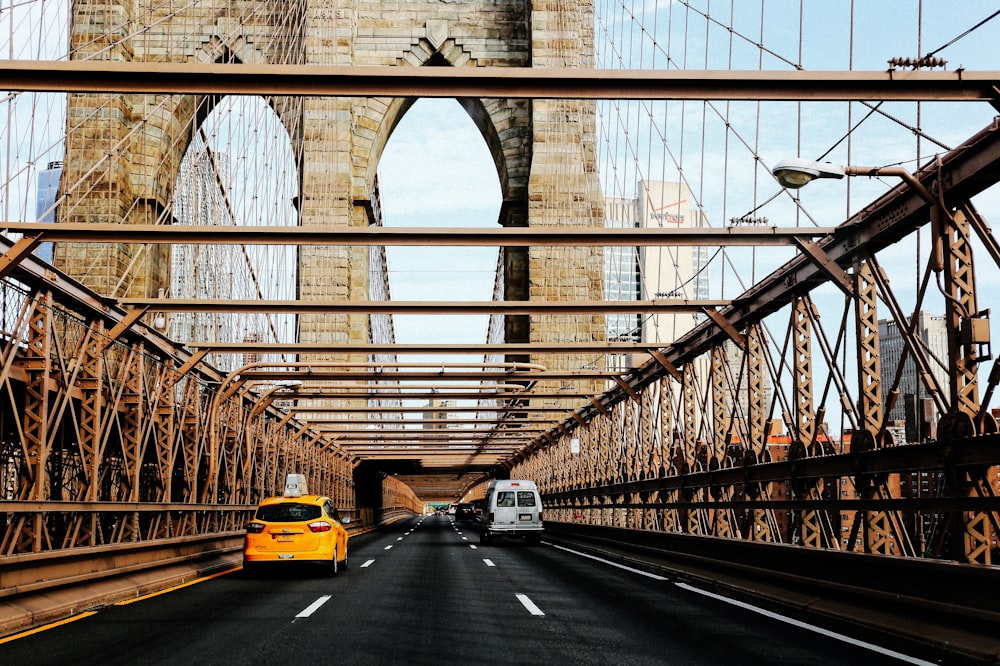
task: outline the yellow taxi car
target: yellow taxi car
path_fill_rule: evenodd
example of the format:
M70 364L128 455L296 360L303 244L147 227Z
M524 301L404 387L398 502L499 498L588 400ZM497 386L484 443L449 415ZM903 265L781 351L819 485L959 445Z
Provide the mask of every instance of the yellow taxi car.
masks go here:
M335 575L340 568L348 568L348 534L343 524L350 522L348 518L339 518L331 499L324 496L299 493L305 490L304 479L296 483L287 483L285 495L268 498L259 505L254 517L247 525L243 551L244 572L253 573L265 562L312 562L326 565L330 574Z

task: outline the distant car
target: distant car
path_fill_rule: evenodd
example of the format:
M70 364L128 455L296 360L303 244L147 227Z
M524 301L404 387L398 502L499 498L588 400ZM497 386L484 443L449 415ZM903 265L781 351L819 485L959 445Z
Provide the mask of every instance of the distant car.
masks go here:
M457 504L453 503L448 506L447 510L447 514L450 515L455 515L457 510Z
M327 497L316 495L293 495L272 497L260 504L253 519L247 524L243 552L243 564L245 572L252 573L266 562L307 562L324 564L331 575L335 575L340 568L348 568L348 534L343 524L350 522L348 518L339 518L331 499Z
M460 503L456 505L455 520L458 521L472 521L477 519L477 515L473 503Z

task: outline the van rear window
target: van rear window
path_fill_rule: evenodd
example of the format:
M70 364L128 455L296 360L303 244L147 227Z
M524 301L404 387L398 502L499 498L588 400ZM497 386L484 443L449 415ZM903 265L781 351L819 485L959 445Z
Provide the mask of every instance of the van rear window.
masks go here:
M536 505L534 493L529 491L517 491L517 502L519 507L532 507Z
M515 507L515 497L514 492L505 491L497 492L497 501L496 505L499 507Z

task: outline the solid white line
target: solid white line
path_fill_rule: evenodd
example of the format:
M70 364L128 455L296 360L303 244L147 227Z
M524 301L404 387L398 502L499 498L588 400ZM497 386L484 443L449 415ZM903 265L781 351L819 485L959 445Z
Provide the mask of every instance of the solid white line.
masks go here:
M303 618L308 617L311 615L328 601L331 597L331 595L325 595L320 597L309 606L296 615L297 618Z
M374 559L370 559L363 563L360 568L366 568L368 567L376 561Z
M525 594L516 594L517 598L521 603L532 615L539 616L544 616L545 614Z
M908 663L924 666L933 666L934 662L930 662L840 634L761 608L733 599L694 587L686 583L676 582L675 585L683 589L728 603L778 621L811 631L846 643L864 648L880 654L889 656Z
M494 567L496 566L494 562L490 559L488 558L484 558L483 560L487 567Z
M656 580L665 581L669 580L668 578L655 574L630 567L614 562L592 555L561 546L553 545L552 547L583 557L604 563L614 567L645 576Z
M393 545L390 544L385 547L385 551L386 550L392 549Z

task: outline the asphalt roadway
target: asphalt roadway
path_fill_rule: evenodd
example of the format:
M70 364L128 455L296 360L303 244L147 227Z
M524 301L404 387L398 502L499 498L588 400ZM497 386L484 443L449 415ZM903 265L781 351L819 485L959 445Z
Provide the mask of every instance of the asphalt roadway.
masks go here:
M70 621L0 642L0 665L167 664L366 664L658 664L853 664L933 663L808 625L749 606L733 603L676 581L625 568L545 543L537 547L506 539L480 546L474 524L455 524L448 515L404 520L377 532L350 539L348 568L331 577L311 567L285 566L250 577L239 570L122 604L93 609Z

